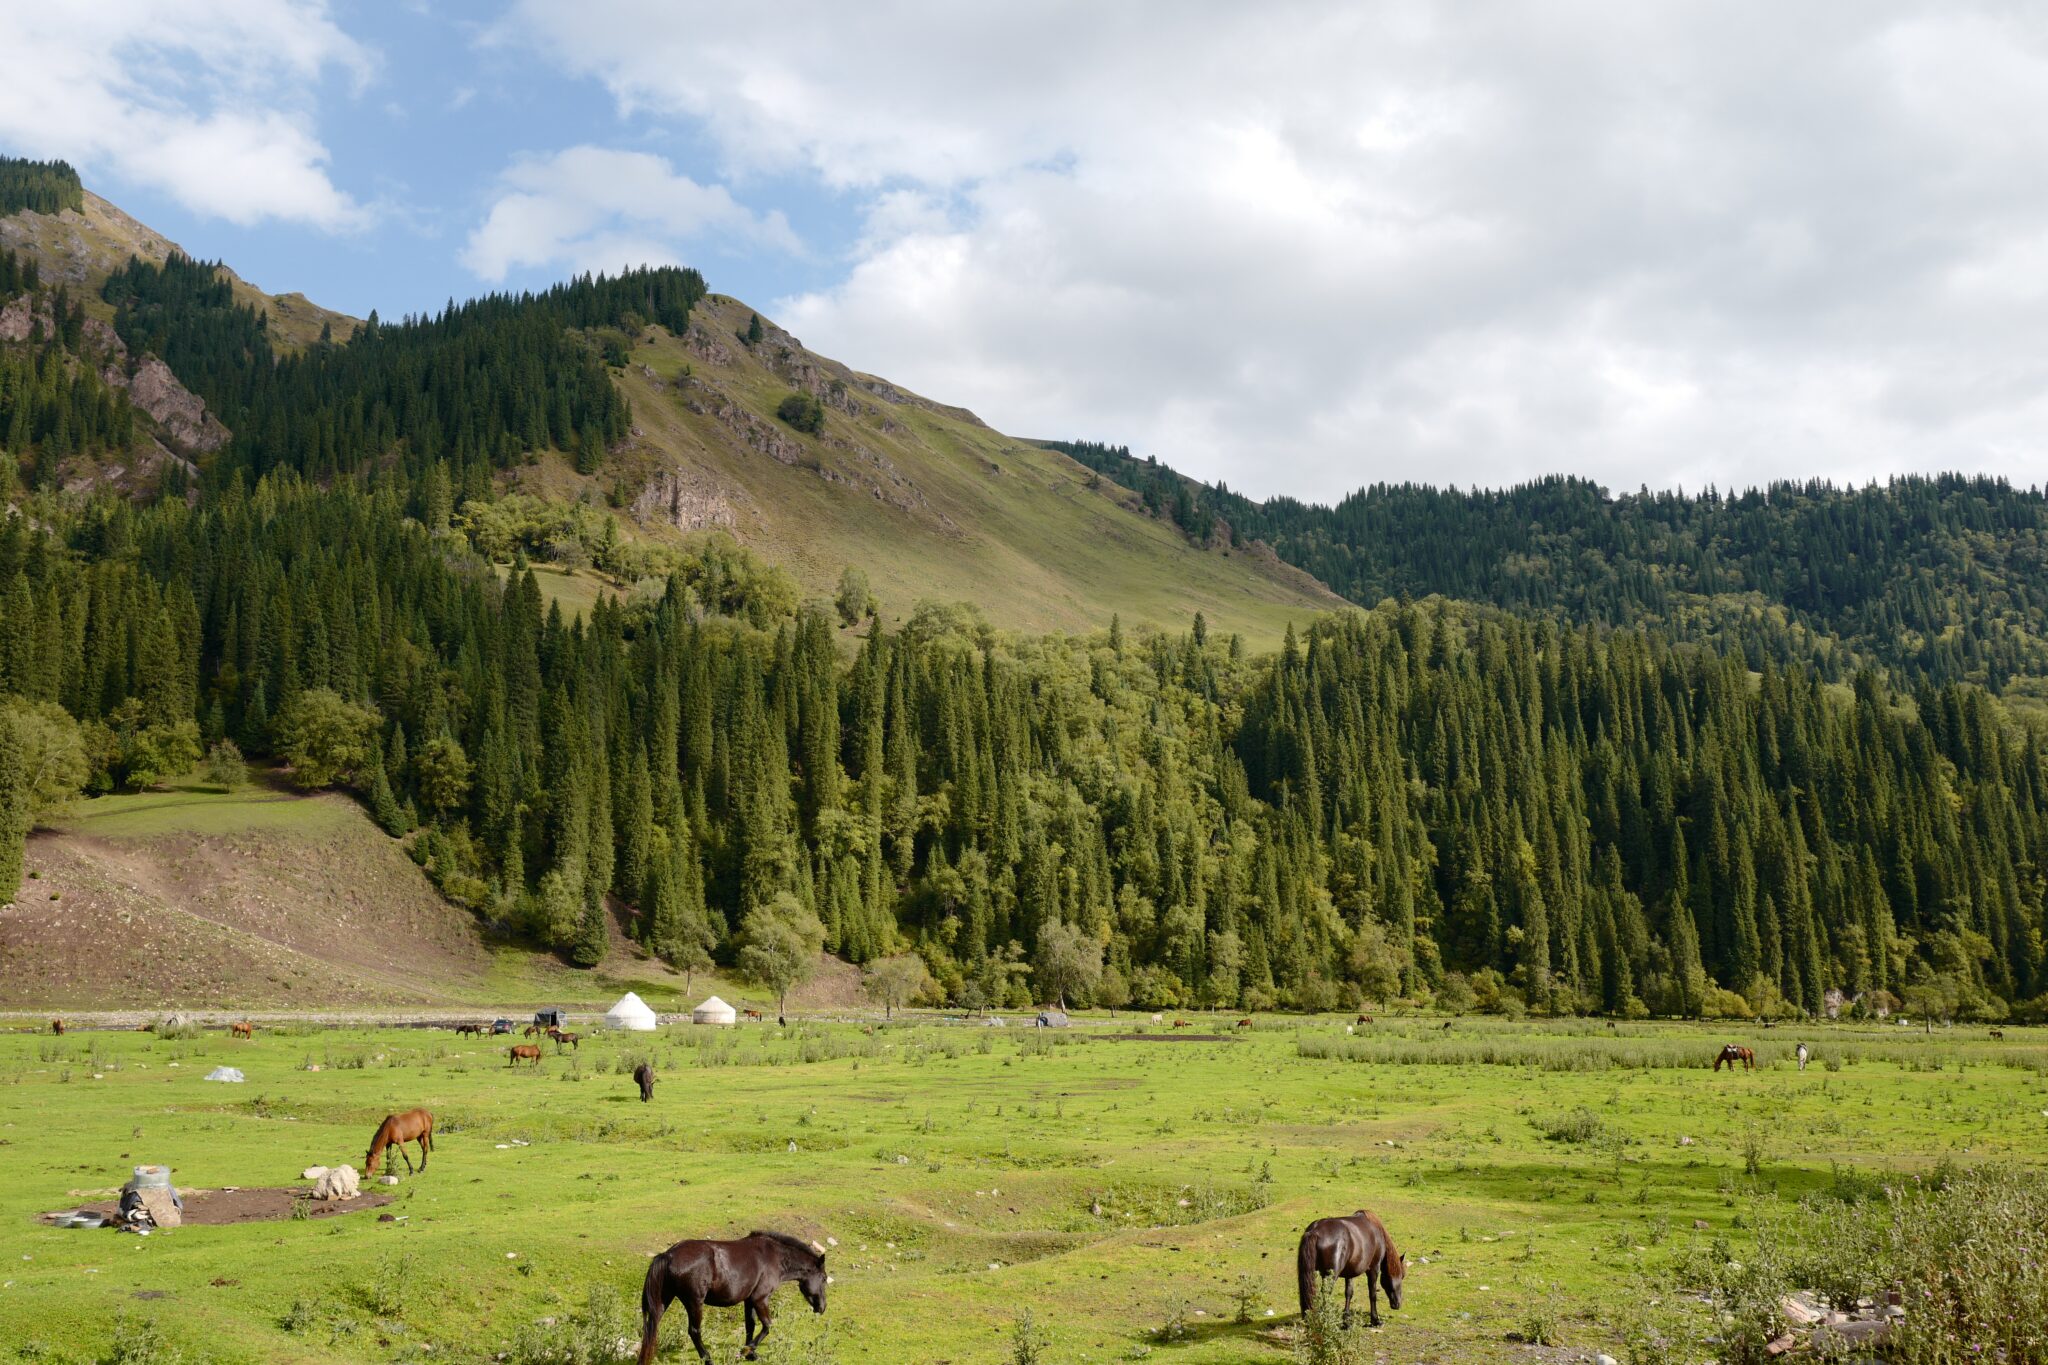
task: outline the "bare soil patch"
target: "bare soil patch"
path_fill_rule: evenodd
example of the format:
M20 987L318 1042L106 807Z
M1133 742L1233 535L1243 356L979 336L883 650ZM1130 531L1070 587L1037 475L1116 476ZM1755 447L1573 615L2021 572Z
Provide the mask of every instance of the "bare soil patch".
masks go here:
M293 1206L309 1193L301 1188L278 1187L184 1191L183 1226L220 1226L292 1218ZM366 1192L351 1200L306 1200L308 1217L324 1218L381 1207L394 1201L389 1194ZM62 1212L83 1211L118 1217L119 1200L105 1200L75 1206ZM41 1221L53 1223L58 1214L44 1214Z

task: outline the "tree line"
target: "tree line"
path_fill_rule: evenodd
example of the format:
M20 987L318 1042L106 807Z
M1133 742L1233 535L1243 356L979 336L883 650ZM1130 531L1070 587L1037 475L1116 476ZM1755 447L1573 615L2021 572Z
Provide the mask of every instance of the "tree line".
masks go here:
M1640 632L1559 625L1439 601L1317 620L1263 658L1202 628L1183 635L1007 636L960 608L923 607L895 632L869 619L850 657L824 603L801 604L780 574L735 549L680 565L662 587L566 619L527 570L504 575L407 512L415 497L396 469L321 489L284 470L188 504L92 499L54 522L0 525L0 807L15 875L25 823L75 792L141 786L226 742L280 761L302 785L350 788L456 902L579 963L602 959L610 914L680 967L723 961L765 973L820 946L858 963L914 951L951 1001L1325 1008L1404 995L1469 1008L1691 1014L1822 1009L1830 993L1988 1016L2043 1007L2048 760L1982 688L1930 683L1902 696L1869 670L1845 684Z
M615 277L586 275L539 293L494 294L447 306L441 313L384 324L375 313L343 343L324 337L304 351L283 355L270 343L267 317L238 302L218 265L174 255L161 265L134 259L107 280L102 294L115 308L115 328L134 354L158 354L235 434L226 451L209 465L216 482L288 468L317 479L352 474L393 454L414 478L441 464L455 487L485 497L491 473L536 450L557 449L571 453L581 473L594 473L630 426L630 408L606 371L604 330L636 335L651 324L681 331L705 287L696 271L671 268L629 270Z
M1044 442L1138 494L1146 508L1204 544L1221 534L1236 545L1258 540L1356 603L1442 595L1566 621L1647 627L1740 652L1751 666L1801 664L1839 681L1865 665L1882 665L1906 683L1975 681L1998 692L2015 679L2048 676L2048 494L1999 479L1956 475L1896 477L1882 484L1840 488L1826 481L1781 482L1736 493L1649 491L1613 496L1589 480L1559 475L1495 491L1375 483L1328 507L1282 496L1255 502L1219 484L1203 485L1125 447L1082 441Z
M67 162L60 160L43 161L0 156L0 216L22 211L54 214L66 209L82 212L84 207L82 182L76 170Z
M29 335L19 341L0 341L0 455L0 498L10 495L19 486L44 489L56 484L63 461L72 455L117 455L126 452L134 437L134 421L126 391L104 381L96 357L83 353L84 309L64 285L45 290L34 261L23 261L10 250L0 249L0 304L27 298Z

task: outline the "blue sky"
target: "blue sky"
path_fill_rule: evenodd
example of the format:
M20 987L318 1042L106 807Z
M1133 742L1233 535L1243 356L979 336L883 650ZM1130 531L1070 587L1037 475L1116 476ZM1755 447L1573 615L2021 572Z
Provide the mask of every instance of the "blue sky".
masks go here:
M826 354L981 415L1004 432L1118 441L1244 491L1326 498L1381 479L1493 485L1564 471L1626 489L1958 469L2039 482L2048 454L2048 12L1990 0L1680 0L1644 7L1585 0L1269 0L864 0L781 0L489 0L461 6L309 0L42 0L0 7L0 148L73 160L92 187L197 253L224 259L254 282L357 314L433 309L449 298L645 261L686 261Z

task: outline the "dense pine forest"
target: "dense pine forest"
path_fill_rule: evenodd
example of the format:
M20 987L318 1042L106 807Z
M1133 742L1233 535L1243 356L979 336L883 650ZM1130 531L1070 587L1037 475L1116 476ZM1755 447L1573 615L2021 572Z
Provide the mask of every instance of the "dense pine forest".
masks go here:
M1811 500L1842 511L1793 517L1783 498L1670 500L1665 516L1582 513L1616 538L1611 598L1592 569L1518 600L1478 546L1464 495L1397 492L1418 580L1357 596L1421 596L1424 563L1467 563L1470 603L1397 603L1304 623L1269 657L1209 633L1018 637L989 630L968 607L927 606L890 631L851 593L835 614L726 541L667 556L640 588L568 620L521 566L501 576L470 529L505 520L493 470L531 449L560 449L592 468L631 417L603 369L613 331L682 324L704 286L692 271L650 271L484 300L278 356L211 267L179 260L120 271L104 292L131 352L161 354L235 431L198 482L134 500L41 491L0 525L0 899L17 890L25 829L78 793L140 788L205 761L274 758L301 786L351 789L447 895L502 932L596 964L611 914L680 967L723 961L752 973L819 945L858 963L915 951L951 1002L1323 1008L1402 996L1462 1009L1733 1014L1821 1010L1835 991L1870 1005L1989 1017L2048 1009L2048 757L1972 674L2006 637L1971 604L1996 598L2020 620L2041 609L2017 578L1933 572L1950 531L2011 567L2033 554L2027 496L1991 485L1929 482ZM1946 616L1930 655L1896 648L1764 650L1761 636L1625 626L1665 577L1759 572L1778 553L1778 589L1846 612L1864 534L1893 514L1912 517L1882 561L1928 594L1911 612ZM1607 506L1589 486L1562 481L1501 497L1500 538L1549 545L1539 500ZM60 334L0 345L0 365L80 367ZM13 456L30 476L50 436L37 426ZM1649 524L1672 526L1669 568L1625 568L1661 555ZM1714 531L1753 514L1755 544ZM1844 537L1823 566L1802 552Z
M40 161L0 156L0 217L23 210L53 215L64 210L83 211L84 195L81 179L74 167L62 160Z
M1878 486L1840 489L1825 483L1781 483L1737 494L1653 492L1611 497L1590 481L1560 476L1493 492L1378 483L1328 507L1281 497L1257 503L1224 487L1202 485L1122 447L1077 441L1046 442L1141 495L1147 508L1198 540L1259 541L1361 605L1439 594L1563 621L1655 627L1677 638L1706 641L1743 653L1752 666L1802 664L1838 680L1865 664L1883 665L1909 684L1971 680L2000 691L2014 679L2048 676L2048 495L1989 478L1899 478Z

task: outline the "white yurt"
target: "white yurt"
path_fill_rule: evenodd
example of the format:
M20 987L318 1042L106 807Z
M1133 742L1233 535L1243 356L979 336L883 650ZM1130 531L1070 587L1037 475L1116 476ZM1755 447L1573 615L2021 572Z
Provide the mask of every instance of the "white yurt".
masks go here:
M698 1005L692 1012L692 1022L696 1024L708 1024L730 1026L735 1024L737 1020L735 1008L714 995Z
M640 1031L655 1031L658 1021L655 1012L641 1000L637 993L629 992L613 1005L605 1015L606 1027L613 1030Z

